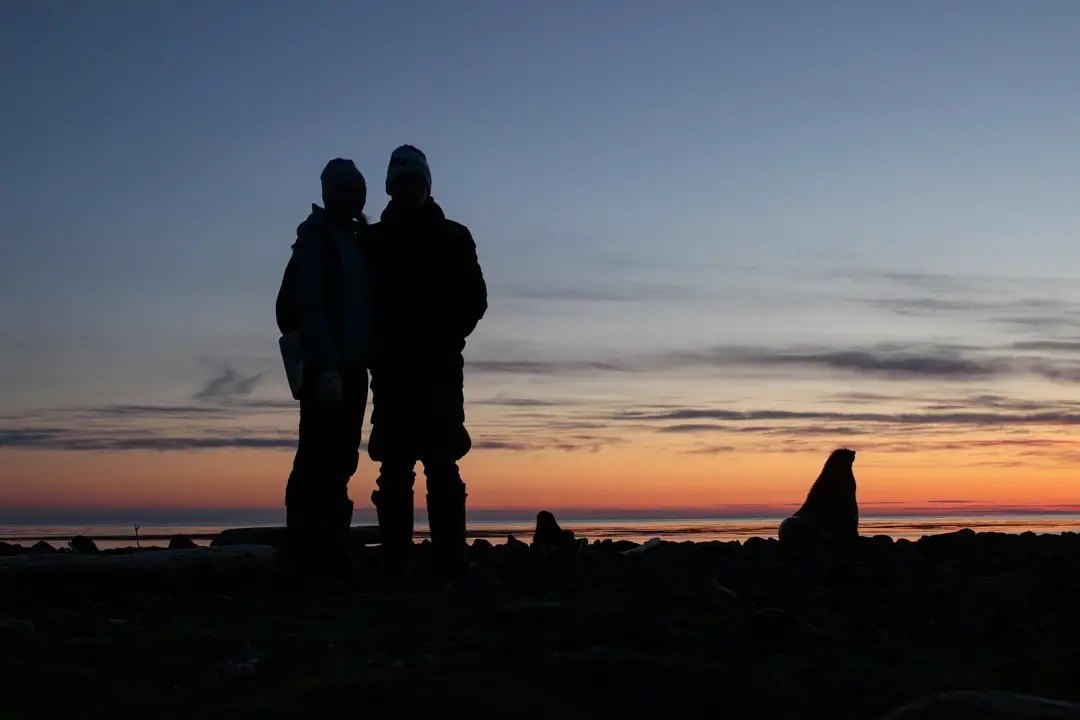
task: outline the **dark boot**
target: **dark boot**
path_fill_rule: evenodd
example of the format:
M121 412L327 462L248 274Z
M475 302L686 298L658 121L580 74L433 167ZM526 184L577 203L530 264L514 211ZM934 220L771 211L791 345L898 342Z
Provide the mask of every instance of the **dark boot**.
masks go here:
M350 535L354 503L346 498L342 503L336 503L336 512L328 513L327 521L323 526L323 532L326 556L330 569L336 573L347 573L352 567L352 559Z
M383 564L384 574L388 577L404 577L409 571L412 558L412 541L414 525L414 502L412 486L415 476L413 472L388 474L384 471L377 482L379 487L372 495L372 500L377 510L383 553Z
M303 503L293 503L286 506L286 542L280 556L287 570L296 574L307 574L315 571L318 560L318 548L320 537L320 528L312 509Z
M460 477L456 464L451 463L447 466L427 468L428 476L428 486L427 505L433 552L437 572L448 578L459 578L468 572L465 535L466 529L466 488Z

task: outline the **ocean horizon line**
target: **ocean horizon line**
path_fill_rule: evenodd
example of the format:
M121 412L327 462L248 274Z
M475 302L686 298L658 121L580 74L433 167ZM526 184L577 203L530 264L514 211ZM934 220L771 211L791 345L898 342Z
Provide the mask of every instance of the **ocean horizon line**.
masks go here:
M746 540L752 537L776 537L777 518L752 517L704 518L625 518L585 519L565 516L562 526L589 540L607 539L643 542L654 537L674 541ZM220 532L230 527L244 527L244 523L146 523L139 526L140 532L131 524L49 523L0 525L0 541L20 543L33 543L41 540L64 544L77 534L98 542L101 549L128 547L141 542L143 547L160 547L176 535L184 535L200 544L206 545ZM1001 532L1013 534L1028 532L1055 534L1080 531L1080 513L1064 514L1014 514L989 515L866 516L860 521L860 533L866 536L887 535L896 539L914 540L924 536L970 529L980 532ZM511 536L526 538L531 535L534 525L533 518L521 516L516 518L470 519L467 535L470 539L485 539L496 544L504 543ZM426 518L417 517L416 538L421 539L429 536ZM353 525L373 525L372 519L366 519Z
M79 508L73 507L0 509L0 525L115 525L134 524L159 525L284 524L284 507L255 507L245 508ZM704 508L686 507L641 509L637 508L593 508L546 506L533 508L516 507L468 509L470 520L489 522L520 522L534 519L539 510L550 510L557 518L575 521L605 521L782 519L797 509L798 503L784 506L748 504ZM1080 504L1006 505L968 501L932 501L928 504L860 503L860 516L864 518L894 518L1008 516L1064 516L1080 514ZM374 508L357 507L353 523L374 522ZM417 507L417 516L426 515L422 502Z

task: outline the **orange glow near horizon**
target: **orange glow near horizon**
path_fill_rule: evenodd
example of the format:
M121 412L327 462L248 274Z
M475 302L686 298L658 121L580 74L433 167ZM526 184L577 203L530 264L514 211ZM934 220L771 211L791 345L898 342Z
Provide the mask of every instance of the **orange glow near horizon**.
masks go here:
M520 509L557 508L641 510L682 510L749 507L786 509L801 503L829 448L817 453L728 452L712 455L692 455L656 449L613 448L592 452L477 450L461 463L474 509ZM4 450L0 492L3 508L87 508L224 509L280 506L292 456L288 451L236 449L192 452L92 452ZM885 503L892 509L932 508L934 502L959 501L985 506L1044 508L1054 506L1080 506L1076 467L1063 467L964 464L978 459L953 452L928 452L913 457L904 453L860 453L855 465L860 501L866 508ZM350 485L350 494L362 506L374 481L377 467L364 459Z

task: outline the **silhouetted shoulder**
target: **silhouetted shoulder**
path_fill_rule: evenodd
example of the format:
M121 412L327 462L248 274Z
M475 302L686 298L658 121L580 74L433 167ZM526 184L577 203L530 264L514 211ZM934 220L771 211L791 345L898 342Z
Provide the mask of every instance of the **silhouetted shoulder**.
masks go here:
M309 216L297 226L296 233L298 244L304 242L309 242L321 238L325 231L323 219L319 213L313 210Z
M444 222L445 231L448 236L469 244L475 245L469 229L464 225L458 222L447 219L442 222Z
M468 258L475 258L476 254L476 244L468 228L464 225L455 221L447 219L443 221L444 231L443 229L444 240L454 245L458 251Z

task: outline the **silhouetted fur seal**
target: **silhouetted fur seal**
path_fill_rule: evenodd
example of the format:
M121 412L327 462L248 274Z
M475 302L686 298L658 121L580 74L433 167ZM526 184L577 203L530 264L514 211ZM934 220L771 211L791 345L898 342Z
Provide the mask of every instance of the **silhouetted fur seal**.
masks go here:
M540 511L537 516L536 526L533 537L533 547L550 548L568 550L576 547L577 541L573 532L569 530L562 529L552 513L548 511Z
M847 448L833 451L810 490L806 500L800 509L792 516L784 520L779 527L779 538L782 543L793 546L811 546L821 543L832 546L845 545L858 537L858 508L856 498L856 484L852 468L856 452Z

